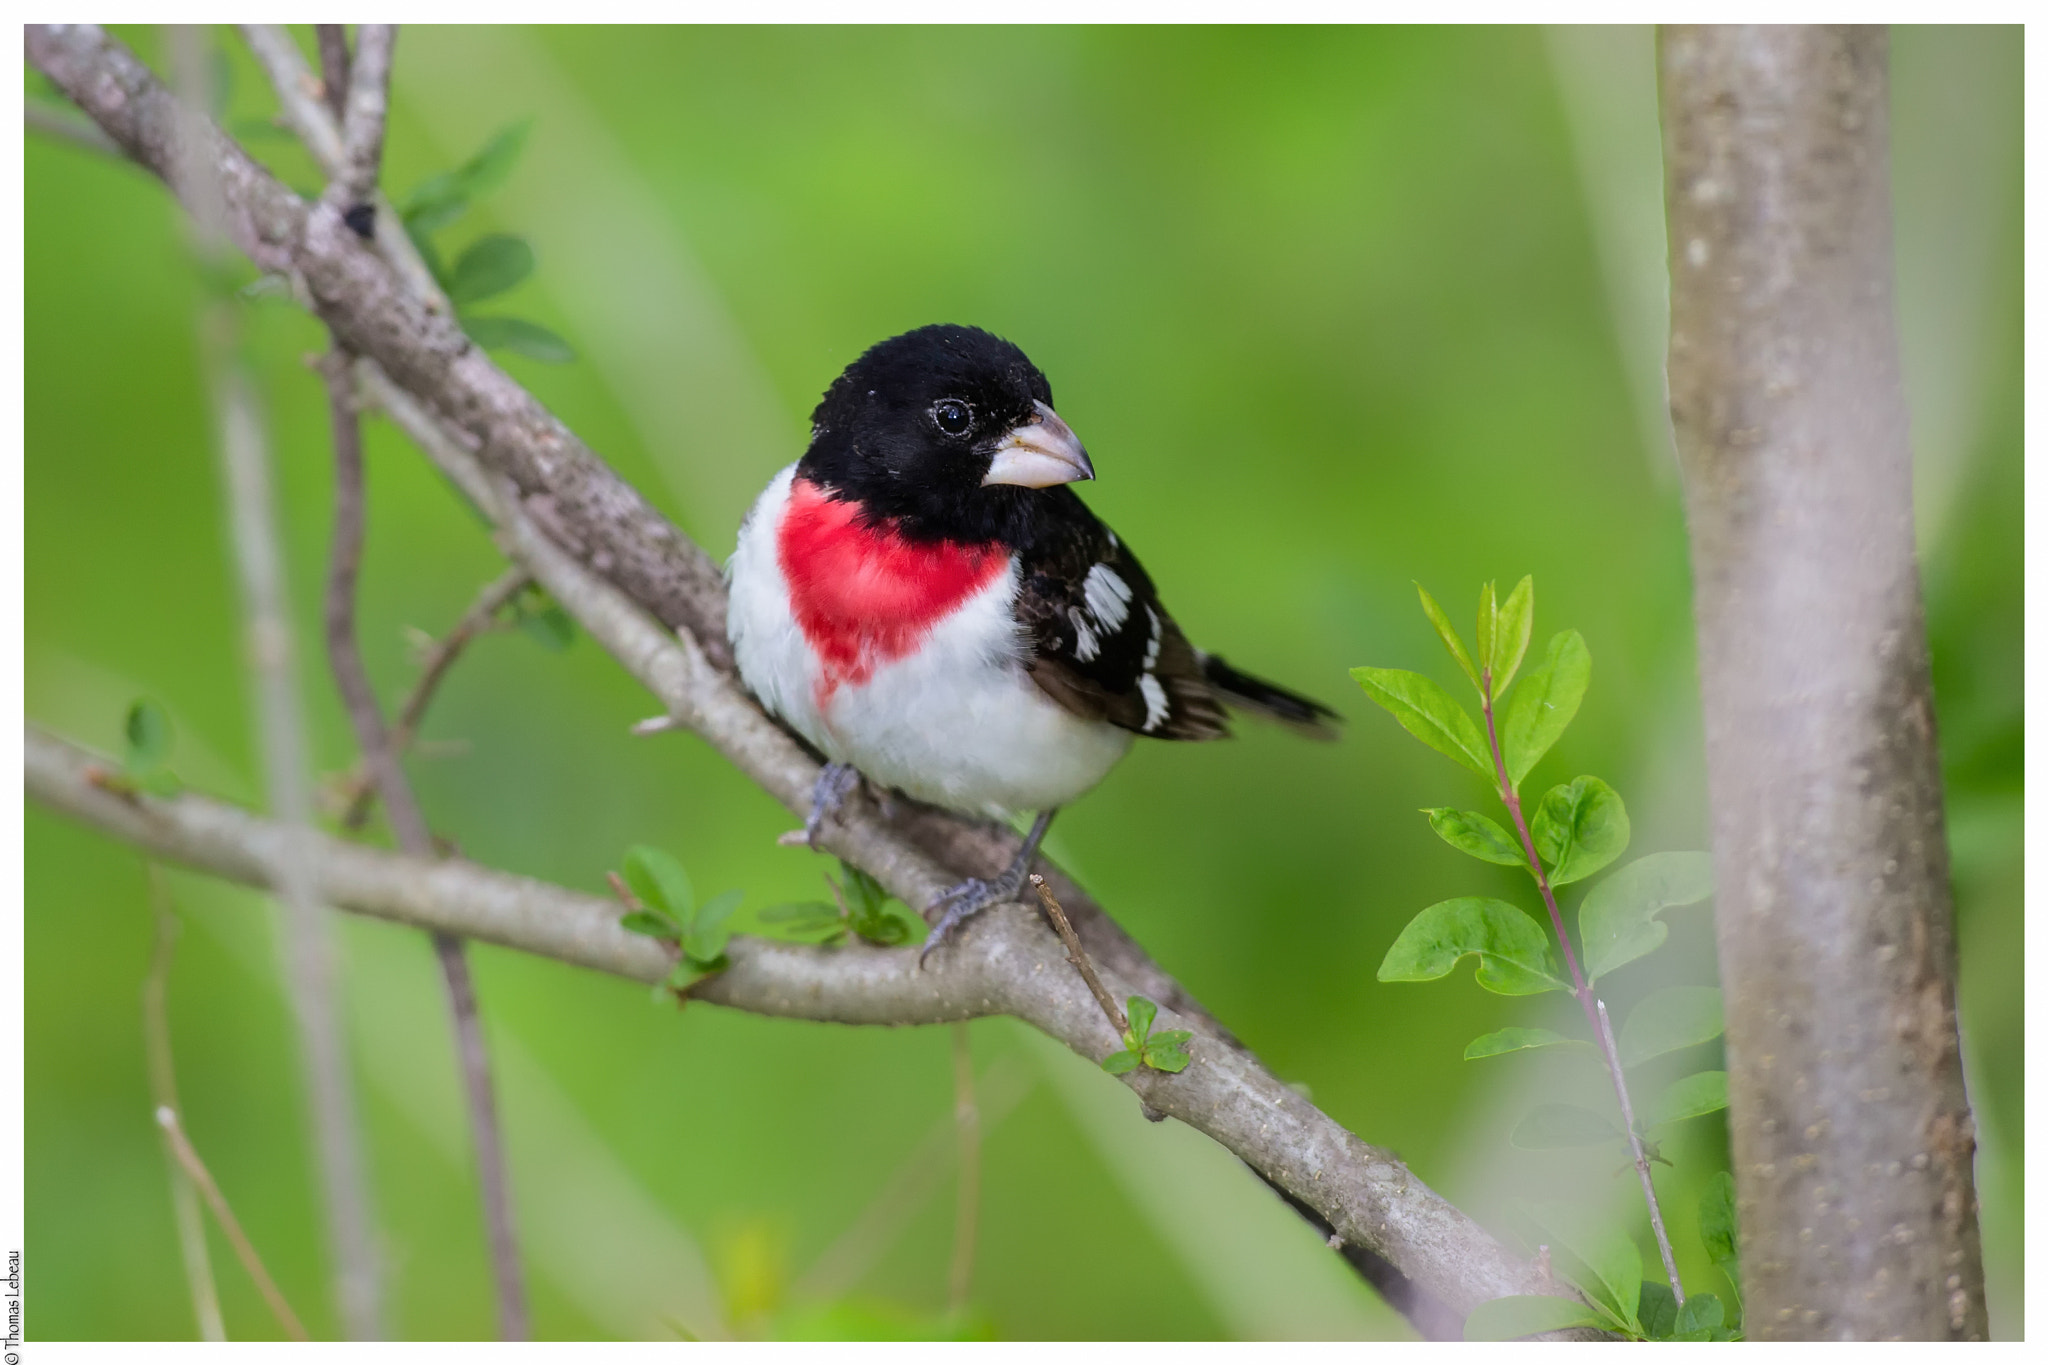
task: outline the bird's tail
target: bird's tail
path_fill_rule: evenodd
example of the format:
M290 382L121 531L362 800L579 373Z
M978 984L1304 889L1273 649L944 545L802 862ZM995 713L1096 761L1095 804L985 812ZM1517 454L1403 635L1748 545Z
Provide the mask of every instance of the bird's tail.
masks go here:
M1202 668L1210 685L1232 706L1264 715L1310 738L1328 741L1337 738L1336 723L1342 719L1337 713L1319 703L1263 680L1235 670L1219 657L1203 652L1200 656Z

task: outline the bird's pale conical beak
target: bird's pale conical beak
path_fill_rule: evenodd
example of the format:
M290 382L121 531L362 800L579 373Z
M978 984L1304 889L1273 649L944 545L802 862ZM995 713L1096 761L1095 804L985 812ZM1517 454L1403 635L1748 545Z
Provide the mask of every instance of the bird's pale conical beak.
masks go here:
M982 486L1001 485L1041 488L1094 478L1094 471L1080 440L1054 410L1044 402L1034 402L1034 417L1009 431L998 445Z

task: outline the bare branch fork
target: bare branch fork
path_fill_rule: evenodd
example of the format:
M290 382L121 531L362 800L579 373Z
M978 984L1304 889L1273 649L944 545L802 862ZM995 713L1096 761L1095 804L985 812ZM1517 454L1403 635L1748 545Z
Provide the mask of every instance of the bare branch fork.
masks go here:
M374 248L348 228L337 205L301 201L209 124L201 132L226 194L226 232L262 268L284 274L357 361L362 392L406 430L496 526L499 545L682 723L793 811L805 810L818 766L736 683L723 637L724 589L718 567L463 336L434 297L410 286L379 214ZM1191 1028L1193 1065L1175 1076L1141 1069L1123 1078L1149 1108L1188 1123L1231 1150L1354 1251L1390 1262L1382 1288L1412 1282L1459 1313L1501 1294L1556 1292L1554 1285L1413 1176L1395 1155L1361 1141L1269 1072L1066 877L1045 869L1110 997L1142 993L1161 1004L1160 1026ZM915 951L734 940L730 968L693 989L697 998L768 1014L852 1023L935 1023L1003 1013L1019 1016L1094 1062L1122 1045L1052 936L1025 906L996 906L921 973ZM425 860L312 835L303 864L322 895L338 906L655 982L669 969L661 946L618 929L614 903L452 859ZM279 832L270 822L198 796L121 798L92 784L90 756L32 729L27 744L28 789L35 798L113 835L222 876L265 885ZM908 905L923 906L963 874L991 874L1014 852L1014 836L930 810L910 810L891 822L859 799L820 838L825 849L866 870ZM121 45L94 27L28 26L27 54L133 158L164 177L173 139L169 100L158 81Z

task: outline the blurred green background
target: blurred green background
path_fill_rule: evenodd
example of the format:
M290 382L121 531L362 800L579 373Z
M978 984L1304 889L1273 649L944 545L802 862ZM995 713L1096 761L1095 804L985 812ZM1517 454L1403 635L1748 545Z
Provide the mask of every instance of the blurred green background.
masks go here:
M1583 717L1532 781L1599 772L1629 799L1638 852L1704 846L1704 799L1683 519L1661 411L1663 252L1652 42L1647 30L405 29L399 43L386 184L401 192L530 117L528 152L505 188L442 236L447 249L493 229L530 238L540 269L504 306L569 338L576 363L503 362L659 506L721 557L751 496L800 449L815 396L868 343L927 321L974 322L1018 341L1042 368L1101 471L1085 497L1138 551L1192 638L1346 711L1343 742L1318 747L1249 723L1232 744L1142 747L1054 830L1052 851L1276 1071L1493 1228L1508 1229L1513 1200L1574 1190L1642 1223L1617 1152L1519 1153L1504 1136L1529 1103L1600 1083L1580 1061L1459 1060L1469 1037L1511 1023L1561 1023L1563 1002L1373 981L1384 948L1415 909L1451 894L1524 892L1438 843L1416 808L1482 803L1478 783L1369 708L1344 673L1360 662L1451 672L1414 602L1418 579L1465 618L1480 580L1536 575L1538 637L1576 625L1597 661ZM943 1330L953 1219L948 1032L849 1029L655 1005L638 986L482 947L473 955L499 1079L538 1332L553 1337ZM111 752L128 702L152 694L177 718L177 770L195 785L253 800L258 768L194 324L201 291L178 219L157 184L114 160L31 137L26 158L26 676L29 717ZM1962 999L1995 1330L2020 1333L2022 1130L2020 31L1900 30L1893 41L1899 286L1961 934ZM1118 1085L1006 1019L969 1028L989 1114L971 1329L1008 1337L1400 1336L1406 1329L1235 1161L1179 1125L1146 1125ZM31 808L27 818L26 1181L34 1337L166 1339L194 1333L148 1101L137 999L152 936L143 863L134 852ZM432 822L474 858L590 890L636 841L677 852L705 891L744 887L749 908L818 895L820 860L773 843L791 819L690 736L629 737L653 703L587 640L560 654L515 634L485 639L449 680L413 769ZM264 899L180 872L171 1015L189 1131L315 1335L334 1333L290 1031ZM423 934L345 921L348 1008L395 1334L466 1338L493 1330L483 1246L437 974ZM391 428L372 424L364 647L388 699L414 676L404 630L444 631L499 563L479 525ZM323 773L353 757L316 637L331 491L315 325L270 299L242 309L280 470L303 684ZM1660 1174L1688 1282L1715 1289L1691 1211L1726 1142L1711 1118L1673 1133ZM304 191L318 184L237 39L223 29L229 119L255 153ZM1655 985L1713 979L1711 925L1699 909L1675 913L1672 947L1614 979L1617 1014ZM276 1330L217 1237L214 1255L232 1336ZM122 30L154 62L162 35Z

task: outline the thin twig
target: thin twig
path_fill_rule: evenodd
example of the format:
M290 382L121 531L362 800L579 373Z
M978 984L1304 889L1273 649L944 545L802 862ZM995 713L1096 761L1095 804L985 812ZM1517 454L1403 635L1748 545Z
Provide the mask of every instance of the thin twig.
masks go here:
M25 130L43 135L79 148L125 159L125 154L95 123L31 98L24 101Z
M334 528L323 601L327 656L366 767L383 800L399 845L416 856L429 857L434 853L432 836L387 735L379 705L362 660L356 632L355 601L364 535L364 476L360 421L346 352L334 351L320 365L327 383L335 474Z
M1032 874L1030 880L1055 929L1066 948L1069 961L1081 975L1118 1037L1122 1037L1129 1032L1129 1022L1123 1010L1103 985L1065 914L1043 876Z
M1574 992L1605 1061L1624 1121L1624 1126L1646 1202L1649 1218L1675 1302L1683 1306L1685 1295L1661 1213L1645 1148L1635 1124L1625 1076L1611 1028L1607 1026L1605 1005L1596 998L1576 958L1557 900L1533 841L1516 788L1509 779L1498 734L1493 703L1492 671L1490 666L1482 670L1480 688L1482 708L1497 781L1497 794L1508 809L1522 843L1527 866L1538 886L1571 976Z
M340 122L345 116L350 78L350 56L345 24L315 24L314 28L321 64L321 78L324 96L335 121Z
M338 975L329 922L306 869L302 843L311 833L312 809L306 732L298 685L268 445L250 380L235 355L236 308L229 300L214 298L201 311L201 355L212 392L231 536L242 601L247 658L256 695L258 738L268 800L288 838L274 850L266 879L281 903L283 969L296 1022L340 1312L347 1336L374 1340L382 1335L381 1282L353 1086L338 996ZM208 126L198 107L207 69L198 31L178 26L168 36L181 90L173 160L180 196L193 206L193 252L206 264L219 257L233 212L218 164L205 152Z
M342 162L338 172L331 177L326 197L345 210L367 202L377 186L385 133L389 79L397 26L388 24L364 24L359 26L349 74L345 112L342 122Z
M151 962L142 990L144 1039L151 1094L155 1109L177 1111L178 1105L167 1005L168 979L179 923L171 905L164 870L152 861L147 865L156 937ZM181 1256L192 1298L201 1340L227 1340L195 1186L166 1133L164 1141Z
M283 121L299 138L330 180L342 174L346 162L341 121L323 101L326 83L311 71L292 36L280 25L244 24L239 27L246 43L266 73L277 96ZM374 191L369 199L373 209L374 244L379 255L430 313L450 316L452 308L403 227L402 221L381 191Z
M1671 1242L1664 1224L1659 1203L1651 1178L1650 1167L1637 1128L1632 1104L1620 1065L1618 1047L1604 1000L1595 999L1602 1050L1607 1062L1633 1152L1652 1228L1676 1302L1682 1306L1685 1300Z
M950 1152L958 1156L958 1120L950 1113L929 1128L843 1232L790 1284L790 1298L803 1301L832 1300L850 1291L898 1237L916 1213L935 1194L946 1171ZM983 1135L994 1132L1031 1090L1036 1077L1011 1055L993 1062L974 1083L979 1094L979 1128Z
M412 856L428 859L438 856L434 841L394 748L361 657L356 628L355 599L364 532L363 452L355 386L347 353L336 348L321 367L327 380L336 477L335 528L324 602L328 657L368 771L372 774L399 843ZM483 1204L501 1337L524 1341L530 1334L530 1320L515 1234L491 1070L477 1012L473 982L461 939L439 932L432 936L449 1001Z
M431 859L438 852L385 724L360 654L355 621L355 597L364 530L363 453L351 356L338 340L323 369L327 381L336 470L335 531L325 600L328 653L362 754L402 848L414 856ZM443 974L457 1045L457 1057L475 1153L501 1338L528 1340L530 1318L514 1226L492 1074L477 1008L473 978L461 939L438 932L431 937ZM381 159L395 26L361 24L351 64L341 160L322 200L349 212L375 191Z
M175 1158L199 1190L241 1262L288 1336L297 1341L309 1341L308 1334L265 1267L210 1173L182 1130L177 1111L168 1105L157 1107L155 1117Z
M963 1022L953 1025L954 1117L958 1157L956 1212L953 1247L949 1271L949 1308L955 1315L965 1310L969 1302L976 1250L980 1187L981 1118L976 1103L969 1025Z
M390 749L399 760L412 748L423 719L444 677L474 639L496 628L496 616L532 579L524 570L514 566L486 585L455 625L430 647L422 664L420 674L402 704L397 721L390 730ZM341 823L350 831L363 827L376 794L375 779L361 763L342 785L347 806Z

